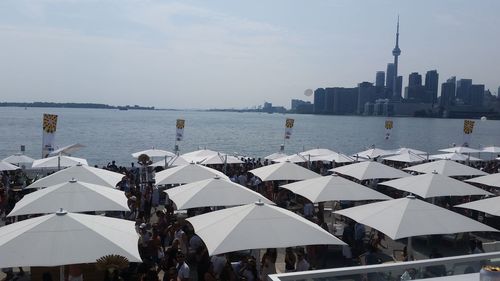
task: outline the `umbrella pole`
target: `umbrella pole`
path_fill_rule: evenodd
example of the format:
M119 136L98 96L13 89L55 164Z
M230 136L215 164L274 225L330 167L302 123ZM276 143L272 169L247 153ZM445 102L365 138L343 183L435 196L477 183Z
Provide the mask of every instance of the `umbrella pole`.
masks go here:
M408 237L407 246L407 251L408 259L410 260L414 260L412 259L413 255L412 238L413 237Z
M59 272L60 274L60 279L58 280L63 281L65 280L64 276L65 278L65 274L64 265L61 265L60 268Z

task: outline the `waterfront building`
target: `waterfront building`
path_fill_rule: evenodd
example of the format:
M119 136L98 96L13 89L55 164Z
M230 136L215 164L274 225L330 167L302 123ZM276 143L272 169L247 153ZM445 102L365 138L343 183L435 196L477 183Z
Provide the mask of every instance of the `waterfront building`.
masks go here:
M335 87L331 88L325 88L325 102L326 114L336 114L341 115L350 114L354 114L357 112L358 98L358 88L352 88Z
M310 101L305 101L297 99L292 99L291 102L291 111L298 113L302 113L304 114L309 113L313 113L314 108Z
M485 85L479 84L475 84L477 85L471 85L471 105L479 107L483 106L483 104L485 93Z
M314 114L324 114L326 105L325 104L325 89L323 88L319 88L314 91L314 101L313 110Z
M457 81L456 88L456 94L457 104L471 105L471 93L472 79L461 79Z
M449 79L446 81L448 82L442 83L441 87L440 106L445 108L454 104L455 98L455 82Z
M426 97L423 102L430 102L434 105L437 101L437 99L439 80L439 75L437 71L438 70L429 70L431 71L427 71L425 78L425 91Z
M394 81L395 77L394 72L395 70L394 65L393 63L389 63L387 64L386 77L386 87L391 97L394 86Z
M425 93L425 89L422 85L422 77L419 73L415 72L414 72L409 75L409 80L408 85L405 89L405 99L412 102L422 102L426 99L424 97Z
M382 89L385 85L385 72L383 71L377 71L376 74L375 86L378 87L382 87Z
M368 82L363 82L358 84L358 93L357 114L364 114L365 110L365 104L368 103L372 102L376 100L377 93L376 92L376 88L372 83Z

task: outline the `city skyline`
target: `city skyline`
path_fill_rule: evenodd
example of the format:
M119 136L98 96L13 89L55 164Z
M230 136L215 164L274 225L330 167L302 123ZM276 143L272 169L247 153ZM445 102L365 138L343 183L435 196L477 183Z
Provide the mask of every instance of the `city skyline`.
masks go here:
M268 102L288 107L290 99L314 100L303 95L305 89L321 87L354 87L362 81L375 82L376 71L383 71L393 59L395 24L400 14L400 47L403 51L399 58L398 75L403 77L406 86L408 74L415 72L422 74L435 69L439 72L439 92L444 81L454 75L459 79L470 79L495 93L499 90L500 54L495 50L500 43L495 29L500 22L497 13L500 1L488 0L477 3L466 1L436 1L426 0L415 3L404 1L271 1L234 2L226 1L87 1L73 0L9 1L0 2L0 35L3 39L0 73L0 89L3 101L14 102L46 101L53 102L90 102L112 104L138 104L160 108L243 108Z

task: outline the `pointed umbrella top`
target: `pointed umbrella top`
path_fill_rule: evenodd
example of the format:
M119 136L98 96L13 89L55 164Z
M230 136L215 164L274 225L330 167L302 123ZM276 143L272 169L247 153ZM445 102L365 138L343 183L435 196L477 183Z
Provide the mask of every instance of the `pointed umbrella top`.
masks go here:
M464 161L462 162L468 161L472 162L479 161L483 161L482 159L459 153L455 152L451 152L453 153L438 154L432 155L429 156L430 159L442 159L456 161Z
M88 165L87 160L82 158L73 157L65 156L52 156L52 157L40 159L35 160L32 165L32 168L48 168L69 167L74 166L79 164L84 165Z
M73 144L60 148L49 153L49 156L60 155L58 154L66 155L70 155L80 149L85 147L86 146L78 143L74 143L76 144Z
M328 170L336 173L346 175L355 178L359 180L380 179L386 179L406 177L411 176L411 175L402 171L380 163L372 161L367 161L364 162L352 164Z
M335 213L348 217L360 223L367 225L380 231L392 239L395 240L408 237L426 235L481 231L497 231L497 230L467 217L429 203L417 199L413 196L409 196L405 198L396 199L373 203L337 211Z
M397 189L415 194L423 198L427 198L443 196L457 196L480 195L492 195L492 194L484 190L449 177L435 173L433 173L407 177L399 179L384 182L379 184L392 187Z
M482 184L485 185L489 186L498 187L500 188L500 173L494 173L496 174L485 175L487 176L482 176L470 179L465 180L465 182Z
M10 156L3 159L2 161L4 161L12 164L31 163L35 160L34 159L26 155L20 153L16 153L16 154Z
M0 171L8 171L20 169L18 166L16 166L4 161L0 161Z
M346 245L340 240L317 225L298 215L282 208L259 202L240 206L221 210L193 217L187 219L193 227L195 232L203 241L207 247L209 254L212 255L248 249L271 248L280 248L304 245L326 245L330 244L339 245Z
M314 203L328 201L349 200L353 201L366 200L388 200L392 198L374 190L336 175L331 175L329 176L319 177L280 186L306 198Z
M487 175L487 173L459 163L449 160L440 160L431 162L417 165L403 169L409 171L414 171L420 173L431 173L436 172L443 175L448 176L474 176Z
M182 165L170 168L157 173L155 174L156 185L178 184L182 184L194 182L206 179L210 179L217 175L222 178L227 179L229 178L221 172L211 168L198 164L191 163L187 165Z
M283 162L266 166L251 170L249 172L260 178L263 181L286 180L301 180L314 178L320 176L320 175L305 168L296 164L289 162Z
M133 153L132 152L132 157L137 158L141 155L144 154L149 156L150 157L174 157L176 156L174 153L164 150L152 148L152 149L145 150Z
M477 153L482 151L477 149L476 149L465 146L456 146L448 148L438 150L441 151L446 152L467 153Z

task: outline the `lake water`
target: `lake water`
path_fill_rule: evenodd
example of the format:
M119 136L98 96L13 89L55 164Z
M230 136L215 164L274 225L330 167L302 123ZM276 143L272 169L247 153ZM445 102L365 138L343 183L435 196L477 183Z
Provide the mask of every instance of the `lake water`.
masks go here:
M295 118L292 138L285 143L285 152L291 154L316 147L327 148L340 152L351 154L362 150L373 144L381 148L410 147L434 153L439 149L448 147L453 143L463 143L463 119L392 118L394 125L389 139L385 139L385 117L335 116L251 113L186 111L152 111L132 110L124 111L104 109L30 108L0 108L0 159L19 151L20 145L26 145L26 154L34 158L41 157L42 127L42 114L47 113L59 115L56 136L56 145L60 147L75 143L87 145L73 156L86 158L90 164L103 165L114 159L120 165L129 165L133 160L131 153L153 147L173 151L175 142L175 127L176 119L181 118L186 120L186 124L183 141L179 142L179 147L182 153L204 148L230 153L237 153L254 157L263 157L277 151L283 142L285 118ZM500 145L500 121L490 120L484 121L476 120L470 144L474 147L493 145Z

